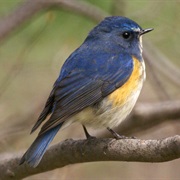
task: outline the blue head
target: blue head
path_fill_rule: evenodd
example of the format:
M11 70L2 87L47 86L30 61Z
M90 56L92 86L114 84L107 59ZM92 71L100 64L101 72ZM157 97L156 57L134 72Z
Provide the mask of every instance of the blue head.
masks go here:
M100 43L103 48L106 49L117 50L126 52L132 55L138 57L136 58L141 59L142 49L142 43L141 39L142 35L154 29L147 29L143 30L137 23L125 17L117 16L111 16L113 17L108 17L106 18L101 22L90 32L88 37L87 37L86 41L90 41L93 40L93 42L97 44Z

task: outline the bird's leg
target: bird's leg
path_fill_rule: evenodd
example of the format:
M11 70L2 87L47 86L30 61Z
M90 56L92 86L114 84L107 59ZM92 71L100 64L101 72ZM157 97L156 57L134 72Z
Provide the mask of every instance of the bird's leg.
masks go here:
M114 137L114 138L119 139L137 139L134 137L127 137L123 135L120 135L116 132L108 127L107 128L111 133Z
M97 138L95 137L90 135L87 130L85 126L83 125L82 125L87 139L91 139L89 138L93 139L91 138Z

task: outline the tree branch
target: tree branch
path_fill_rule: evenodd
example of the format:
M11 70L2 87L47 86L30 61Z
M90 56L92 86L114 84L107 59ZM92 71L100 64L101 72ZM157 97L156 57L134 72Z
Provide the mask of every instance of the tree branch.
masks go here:
M159 74L160 72L167 78L169 78L166 80L169 80L175 84L178 88L180 85L180 72L179 67L172 63L172 61L162 53L157 49L159 48L155 48L154 45L149 42L146 41L143 43L145 48L144 47L143 53L146 60L147 57L147 59L151 65L152 65L154 69L157 68ZM156 59L156 61L153 61L153 59Z
M73 12L77 14L85 16L96 22L99 22L105 18L106 17L111 15L109 14L103 10L99 8L98 7L91 4L90 3L77 0L50 0L52 1L46 0L41 0L47 2L48 4L55 5L61 8L63 8L70 11L71 12Z
M19 166L18 164L20 160L21 154L18 155L14 154L8 157L3 156L3 158L0 158L0 174L1 180L17 180L28 176L47 171L62 167L71 164L87 162L108 161L118 161L141 162L161 162L170 161L175 159L180 158L180 136L177 135L173 137L169 137L165 139L157 140L151 140L129 139L118 140L112 139L97 139L81 140L75 141L70 139L57 144L50 147L45 154L41 162L37 168L32 168L25 164Z
M7 37L10 33L16 29L22 24L31 18L40 11L55 6L66 9L81 15L88 17L97 22L101 21L104 17L108 16L108 13L105 12L99 8L98 8L94 6L89 3L75 0L26 0L24 3L7 16L2 18L0 22L0 42Z
M29 19L39 11L45 7L40 3L38 1L35 3L31 1L33 0L28 0L20 6L7 16L2 18L0 22L0 41L1 41L5 38L13 31L23 23L27 21Z

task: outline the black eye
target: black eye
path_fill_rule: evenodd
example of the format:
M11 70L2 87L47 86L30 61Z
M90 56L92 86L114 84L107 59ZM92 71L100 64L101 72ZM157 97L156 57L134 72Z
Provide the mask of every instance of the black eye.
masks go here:
M122 35L124 39L130 39L132 35L130 32L124 32Z

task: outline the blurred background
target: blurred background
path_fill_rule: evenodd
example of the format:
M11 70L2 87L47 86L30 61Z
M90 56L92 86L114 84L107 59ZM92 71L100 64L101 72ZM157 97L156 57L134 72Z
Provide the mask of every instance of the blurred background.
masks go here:
M152 103L168 101L180 100L180 52L179 48L180 36L180 0L158 0L154 1L142 0L85 0L81 1L76 1L87 5L85 11L90 12L88 8L92 9L88 16L76 12L65 7L57 6L43 9L27 20L5 37L0 38L0 153L12 153L26 150L30 145L36 136L38 132L29 135L31 128L36 121L52 88L54 82L59 74L60 69L63 63L66 59L75 49L81 45L88 33L98 22L105 15L120 15L129 17L135 21L144 28L154 28L154 31L145 36L143 40L145 49L144 59L146 60L147 70L147 79L137 104L144 103ZM108 162L88 163L71 165L66 167L49 172L29 177L27 179L176 179L180 178L180 160L174 160L174 161L162 163L146 163ZM132 135L142 139L157 139L179 134L180 125L178 116L176 120L166 119L160 123L154 125L144 131L143 129ZM83 130L80 124L73 124L71 127L59 132L52 144L69 138L78 139L85 139ZM6 17L27 2L22 0L0 0L0 13L1 21ZM97 131L92 131L93 135L99 134ZM84 6L79 5L79 9L83 10ZM98 13L104 13L100 18ZM94 7L97 12L92 12Z

